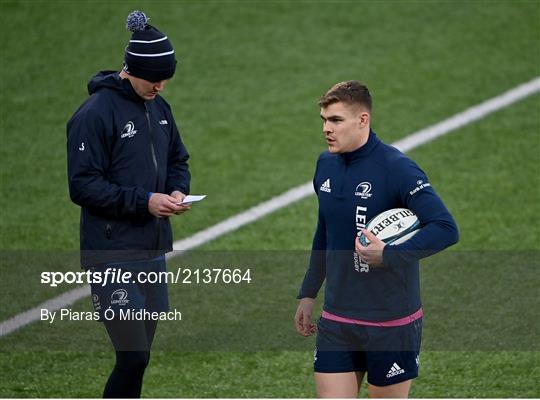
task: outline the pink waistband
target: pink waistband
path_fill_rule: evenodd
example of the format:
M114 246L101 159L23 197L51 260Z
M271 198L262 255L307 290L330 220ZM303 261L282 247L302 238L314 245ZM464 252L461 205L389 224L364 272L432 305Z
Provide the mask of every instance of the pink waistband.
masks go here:
M354 324L370 326L389 327L393 327L406 325L422 317L423 312L421 307L419 310L412 314L408 316L394 320L378 322L359 320L341 317L330 313L326 311L322 311L322 318L323 318L339 322Z

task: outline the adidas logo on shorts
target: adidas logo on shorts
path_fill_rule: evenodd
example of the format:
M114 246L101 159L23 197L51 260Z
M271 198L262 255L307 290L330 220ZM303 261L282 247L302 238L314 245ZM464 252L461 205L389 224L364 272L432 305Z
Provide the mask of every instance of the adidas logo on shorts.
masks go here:
M403 369L396 363L394 363L391 368L388 372L386 376L386 378L391 378L398 375L405 373L404 369Z

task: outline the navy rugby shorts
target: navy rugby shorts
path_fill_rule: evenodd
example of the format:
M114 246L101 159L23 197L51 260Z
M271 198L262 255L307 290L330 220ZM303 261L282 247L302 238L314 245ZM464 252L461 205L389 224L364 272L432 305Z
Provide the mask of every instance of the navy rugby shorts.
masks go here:
M105 266L96 267L91 269L92 272L99 272L104 276L106 269L131 272L131 278L128 283L111 282L110 275L106 284L94 282L90 284L91 288L91 297L94 310L99 313L99 321L110 320L112 315L116 319L120 319L122 309L124 312L129 309L133 311L144 310L151 312L165 312L169 310L167 283L162 273L161 282L150 283L144 281L148 278L152 279L160 273L166 272L166 263L164 255L156 259L109 264Z
M388 386L418 377L422 324L422 317L403 326L386 327L361 325L335 321L321 317L318 322L317 331L316 348L314 358L314 372L328 373L351 372L367 372L368 383L377 386Z

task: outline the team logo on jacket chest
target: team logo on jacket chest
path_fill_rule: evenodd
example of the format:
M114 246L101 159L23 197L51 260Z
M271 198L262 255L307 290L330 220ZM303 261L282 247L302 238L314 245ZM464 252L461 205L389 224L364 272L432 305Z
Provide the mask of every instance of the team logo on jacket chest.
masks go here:
M355 190L355 196L359 196L363 199L367 199L371 197L372 195L371 191L372 187L370 183L368 182L362 182L357 185L357 186Z
M126 138L130 138L134 136L138 131L139 130L136 130L133 122L131 121L129 121L125 126L122 131L120 136L122 139Z

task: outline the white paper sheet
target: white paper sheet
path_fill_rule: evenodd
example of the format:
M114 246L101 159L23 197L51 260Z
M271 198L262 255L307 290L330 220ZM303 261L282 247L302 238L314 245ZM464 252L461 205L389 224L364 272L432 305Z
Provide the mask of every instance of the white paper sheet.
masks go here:
M203 200L206 196L207 195L187 195L181 203L177 203L180 204L192 203L197 202Z

